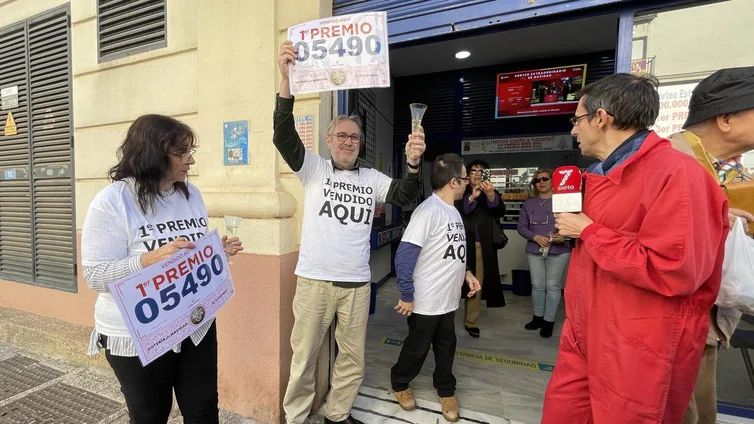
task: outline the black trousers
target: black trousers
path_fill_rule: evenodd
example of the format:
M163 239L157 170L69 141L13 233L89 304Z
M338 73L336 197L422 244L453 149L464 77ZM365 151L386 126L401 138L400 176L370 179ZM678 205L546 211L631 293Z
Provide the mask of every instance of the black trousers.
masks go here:
M431 346L433 350L435 359L435 369L433 375L433 383L439 397L450 397L454 395L456 382L452 369L456 348L456 337L454 323L455 311L435 316L413 314L407 318L409 333L403 343L398 362L391 368L391 383L394 391L403 391L409 389L409 384L420 372Z
M145 367L142 366L138 357L123 357L110 355L106 350L106 358L120 383L126 402L131 424L166 424L172 407L173 389L185 424L219 424L217 380L217 339L216 326L214 322L205 337L196 347L189 337L182 344L180 353L168 352Z

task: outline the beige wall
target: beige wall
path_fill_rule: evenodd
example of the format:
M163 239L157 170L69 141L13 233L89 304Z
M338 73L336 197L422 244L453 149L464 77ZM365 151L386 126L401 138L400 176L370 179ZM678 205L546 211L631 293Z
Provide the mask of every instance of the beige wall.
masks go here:
M0 29L17 22L34 16L56 7L68 3L68 0L35 0L31 1L15 0L0 0Z
M654 74L664 83L702 79L720 68L754 65L754 52L751 45L754 38L754 27L751 23L751 19L754 15L754 1L746 0L731 0L716 3L658 13L649 23L635 25L633 37L648 36L647 57L654 57Z
M275 58L288 26L331 14L330 0L167 0L168 47L98 64L96 29L96 0L71 0L73 103L74 112L76 196L76 226L81 230L90 201L108 182L105 175L116 160L115 152L132 120L145 113L167 114L188 123L198 134L199 146L190 178L202 192L210 217L210 226L222 228L222 215L231 214L244 217L238 234L245 243L245 252L233 260L232 276L238 293L218 317L220 406L267 424L281 422L281 401L287 383L290 354L289 338L293 322L291 303L295 288L294 268L297 259L303 192L300 182L282 160L272 144L272 118L275 94L280 83ZM85 326L92 326L94 294L79 280L77 295L0 280L0 307L15 308ZM249 120L249 166L223 166L222 123L237 120ZM0 0L0 28L67 3L59 0ZM314 115L315 131L323 133L334 109L333 94L303 96L297 99L296 115Z

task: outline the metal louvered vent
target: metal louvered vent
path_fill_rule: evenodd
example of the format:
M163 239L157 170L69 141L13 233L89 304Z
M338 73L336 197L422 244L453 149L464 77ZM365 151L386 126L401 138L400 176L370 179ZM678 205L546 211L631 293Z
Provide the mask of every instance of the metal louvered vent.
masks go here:
M28 27L31 131L32 138L33 200L34 245L35 251L35 284L69 289L71 284L75 285L75 272L74 249L75 231L73 212L72 131L68 13L57 13L45 19L30 23Z
M166 0L97 0L98 32L98 47L99 63L160 48L167 47Z
M7 120L8 112L12 113L17 127L17 135L10 135L0 132L0 240L0 277L70 291L76 291L75 239L72 149L72 121L70 69L70 33L69 10L67 6L38 16L0 33L0 53L0 72L0 88L18 87L18 106L0 112L2 119Z
M4 126L10 111L17 126L17 135L5 135L5 128L0 128L0 188L0 277L16 281L32 281L33 269L30 181L28 177L30 164L28 110L28 84L27 41L25 22L0 32L0 88L18 87L18 107L0 111L0 125Z

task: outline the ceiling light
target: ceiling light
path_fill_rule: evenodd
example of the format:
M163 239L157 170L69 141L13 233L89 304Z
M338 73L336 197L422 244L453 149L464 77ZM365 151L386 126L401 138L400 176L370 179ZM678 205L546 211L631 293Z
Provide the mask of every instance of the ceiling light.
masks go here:
M458 59L465 59L469 57L470 57L471 53L468 51L460 51L456 53L455 56Z

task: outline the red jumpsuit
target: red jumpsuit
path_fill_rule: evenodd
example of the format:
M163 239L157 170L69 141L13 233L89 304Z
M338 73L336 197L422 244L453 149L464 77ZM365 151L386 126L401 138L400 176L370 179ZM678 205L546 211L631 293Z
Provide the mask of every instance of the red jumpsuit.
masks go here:
M572 254L565 291L566 313L555 370L545 394L542 424L611 424L680 423L692 395L709 327L709 314L720 287L725 238L728 232L727 201L715 180L691 156L673 149L669 143L652 132L638 151L606 176L586 173L584 211L594 222L584 230Z

